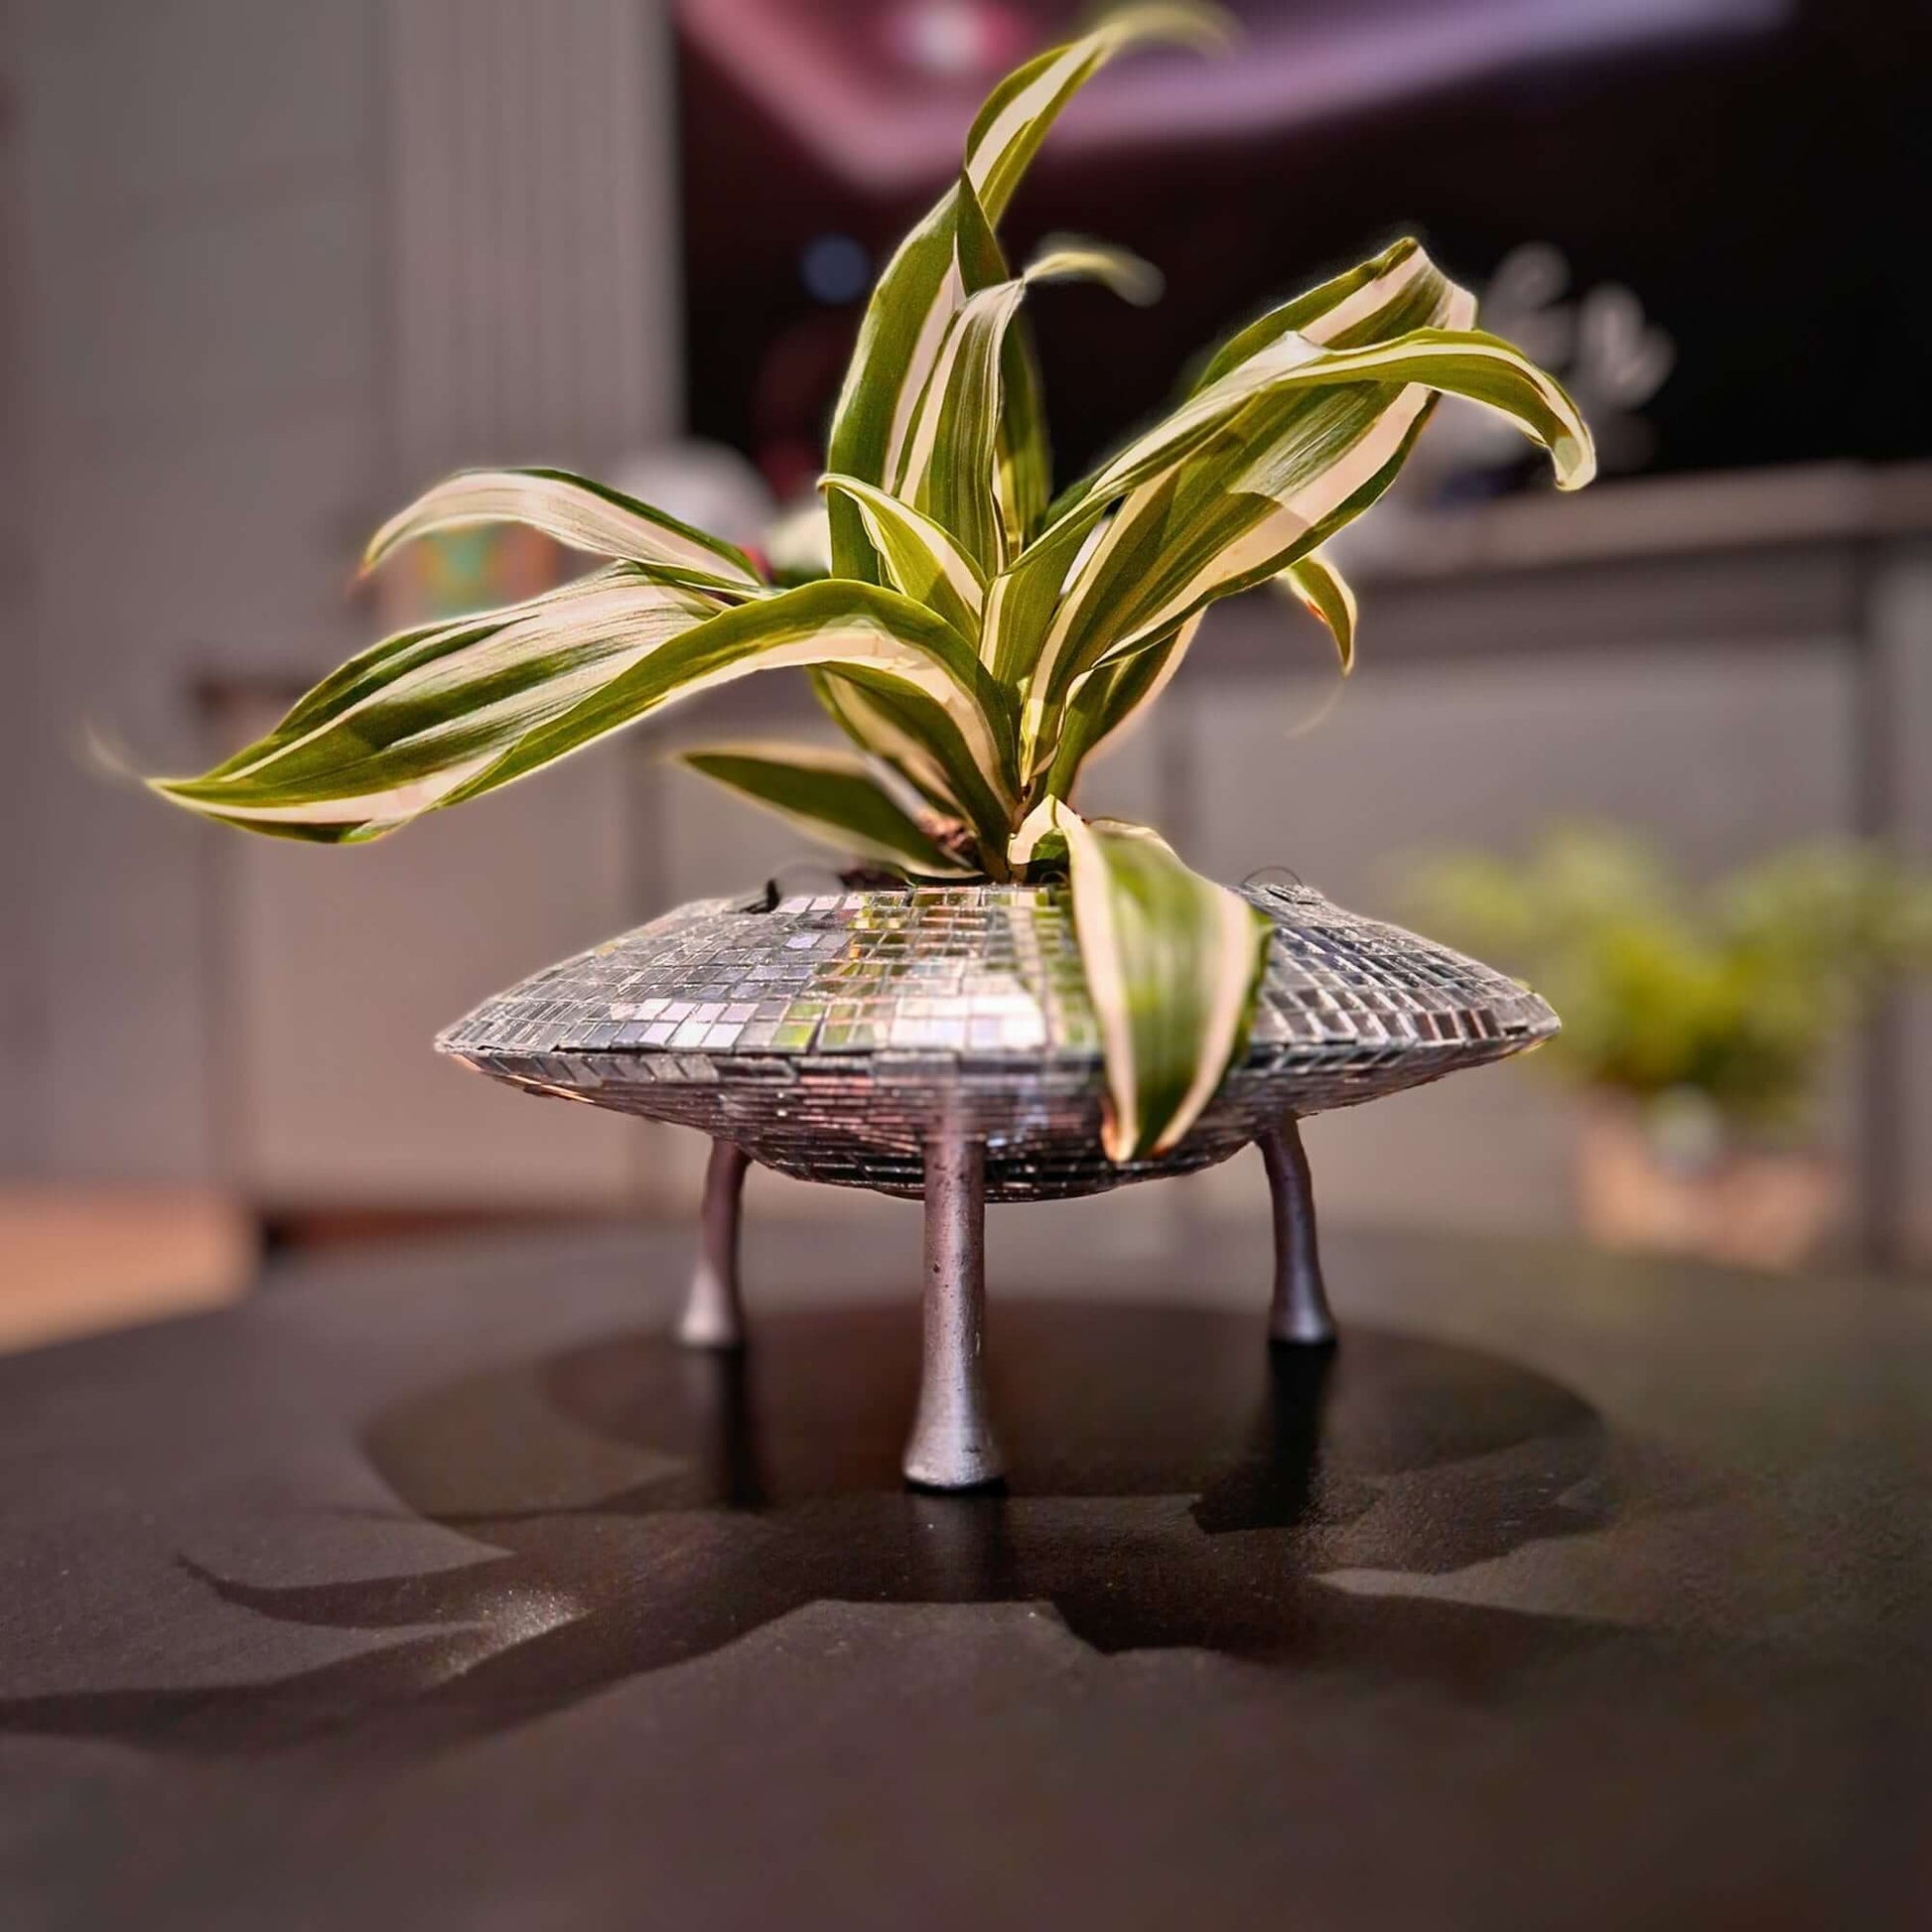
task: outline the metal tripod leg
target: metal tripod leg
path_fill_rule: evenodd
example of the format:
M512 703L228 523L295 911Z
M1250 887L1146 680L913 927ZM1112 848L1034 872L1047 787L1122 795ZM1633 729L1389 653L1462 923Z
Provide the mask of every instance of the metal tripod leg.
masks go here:
M1327 1303L1318 1256L1315 1215L1311 1173L1296 1119L1290 1115L1276 1128L1258 1137L1270 1182L1275 1236L1275 1275L1269 1324L1270 1342L1305 1345L1327 1345L1336 1339L1335 1325Z
M924 1258L922 1369L916 1414L901 1465L909 1482L936 1489L966 1489L998 1480L1005 1466L990 1424L983 1362L985 1161L984 1144L947 1130L927 1141L924 1164Z
M739 1275L739 1244L743 1187L750 1161L742 1151L726 1142L714 1140L708 1164L701 1214L699 1255L677 1331L678 1340L686 1346L719 1349L742 1348L746 1335Z

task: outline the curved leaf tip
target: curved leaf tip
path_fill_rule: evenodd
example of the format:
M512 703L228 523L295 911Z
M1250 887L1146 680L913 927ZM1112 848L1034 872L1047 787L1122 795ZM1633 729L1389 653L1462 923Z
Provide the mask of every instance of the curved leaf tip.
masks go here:
M1081 235L1056 233L1043 237L1022 277L1027 283L1079 278L1096 280L1132 306L1147 307L1161 300L1167 281L1158 267L1125 247Z
M1187 0L1147 0L1142 4L1131 4L1108 11L1089 32L1092 39L1106 38L1110 49L1139 42L1161 42L1215 55L1232 51L1244 33L1239 18L1221 6Z
M1579 412L1577 421L1583 432L1581 436L1565 433L1553 442L1550 452L1557 488L1568 491L1579 489L1589 483L1596 475L1597 463L1593 441Z

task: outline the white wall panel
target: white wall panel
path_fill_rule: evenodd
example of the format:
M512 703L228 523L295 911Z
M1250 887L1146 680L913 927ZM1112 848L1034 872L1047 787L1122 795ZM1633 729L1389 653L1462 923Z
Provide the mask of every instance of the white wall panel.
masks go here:
M21 141L17 115L0 114L0 668L14 685L13 701L0 706L0 1174L28 1168L34 1156L39 1025L36 977L31 969L30 755L37 721L33 692L36 673L31 631L31 527L25 499L28 474L23 273L26 259ZM0 99L17 98L21 62L19 15L13 0L0 0Z
M380 37L390 351L383 366L388 470L399 495L453 464L549 461L592 470L663 436L677 419L674 249L669 179L668 45L657 10L625 0L386 0ZM486 993L640 917L636 884L653 870L653 829L638 821L635 751L613 747L460 813L432 819L363 855L302 854L252 847L230 862L235 980L248 1018L237 1081L251 1116L239 1146L250 1186L279 1201L608 1202L664 1190L648 1129L496 1091L430 1056L429 1035Z
M1889 762L1902 854L1921 866L1932 866L1932 550L1920 549L1899 555L1874 586L1873 631L1891 697ZM1905 1254L1921 1265L1932 1263L1932 990L1921 985L1901 1000L1895 1032L1887 1037L1903 1057L1896 1088L1903 1111L1903 1136L1897 1172L1902 1225L1898 1231Z
M217 1105L205 986L211 939L204 914L203 833L87 769L78 753L85 726L106 728L143 758L176 759L194 739L193 680L223 658L333 646L339 634L317 614L316 584L345 575L338 528L368 496L375 437L374 5L347 0L276 27L251 0L118 7L25 0L17 15L28 291L24 354L31 398L35 702L31 917L40 1081L33 1121L39 1163L66 1173L198 1177L211 1170ZM288 539L253 546L281 501L289 505L307 566L290 567ZM333 100L326 115L303 92L325 84Z
M667 436L678 422L676 246L671 174L671 50L662 8L632 0L387 0L388 136L393 187L398 465L413 481L459 462L595 461L624 454Z
M144 760L180 765L213 749L198 689L312 678L365 638L373 618L345 596L359 537L391 501L445 463L511 458L594 465L660 435L677 419L668 38L663 10L634 0L344 0L296 10L241 0L158 0L142 6L12 0L24 224L33 268L21 364L34 399L31 562L45 594L34 616L33 814L29 986L16 1001L47 1078L31 1105L35 1160L65 1172L195 1176L225 1171L286 1200L616 1195L629 1171L621 1131L516 1109L428 1059L427 1033L492 984L605 933L635 912L625 759L602 758L366 856L301 854L226 838L98 779L75 755L83 726L103 726Z

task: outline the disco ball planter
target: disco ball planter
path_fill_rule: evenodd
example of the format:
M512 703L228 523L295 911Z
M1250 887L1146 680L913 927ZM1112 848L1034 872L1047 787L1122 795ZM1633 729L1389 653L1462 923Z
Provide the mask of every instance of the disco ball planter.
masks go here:
M982 885L697 901L495 995L438 1038L439 1049L516 1087L694 1128L712 1138L700 1257L680 1330L694 1345L737 1346L746 1336L737 1263L741 1185L750 1161L801 1178L925 1199L927 1349L905 1474L935 1488L977 1486L1001 1473L979 1363L984 1318L983 1214L987 1203L1065 1198L1213 1166L1252 1142L1262 1149L1274 1197L1277 1255L1270 1335L1282 1343L1331 1340L1299 1118L1374 1098L1526 1048L1557 1031L1556 1015L1522 986L1449 949L1345 911L1307 888L1249 884L1240 894L1269 924L1268 954L1245 1046L1181 1141L1162 1157L1115 1163L1101 1149L1107 1089L1100 1035L1063 889Z

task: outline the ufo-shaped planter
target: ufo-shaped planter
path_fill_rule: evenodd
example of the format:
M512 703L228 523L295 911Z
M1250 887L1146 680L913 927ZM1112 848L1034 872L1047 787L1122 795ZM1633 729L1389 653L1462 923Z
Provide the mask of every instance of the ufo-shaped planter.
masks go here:
M694 1345L736 1346L744 1337L737 1269L739 1200L750 1160L803 1178L925 1199L925 1343L922 1387L904 1466L908 1480L939 1488L973 1487L1001 1473L981 1373L984 1204L1068 1197L1209 1167L1253 1141L1263 1151L1273 1195L1278 1250L1270 1337L1282 1343L1327 1343L1333 1332L1319 1274L1309 1173L1296 1124L1300 1117L1381 1096L1513 1053L1557 1032L1557 1015L1524 987L1471 959L1397 928L1356 916L1306 888L1251 884L1241 892L1275 926L1247 1048L1185 1138L1163 1159L1114 1165L1100 1148L1105 1066L1065 895L1060 889L981 885L696 901L493 996L438 1039L439 1049L514 1086L696 1128L712 1138L700 1261L680 1331Z

